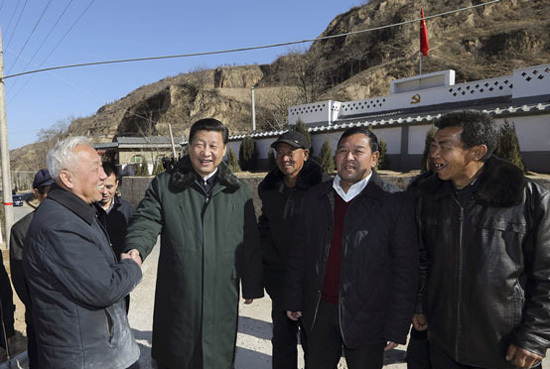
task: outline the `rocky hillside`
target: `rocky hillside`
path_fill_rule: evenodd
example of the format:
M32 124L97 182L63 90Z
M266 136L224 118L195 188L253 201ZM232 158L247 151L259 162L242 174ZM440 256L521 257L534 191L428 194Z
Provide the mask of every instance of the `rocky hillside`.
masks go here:
M411 76L418 73L419 24L415 22L402 26L315 42L309 49L290 53L277 59L270 65L253 65L202 70L167 78L133 91L116 102L100 107L95 115L74 120L69 128L69 134L91 136L95 142L110 142L117 136L168 135L168 124L172 124L175 136L184 136L192 122L205 117L215 117L228 124L233 135L250 131L250 88L255 87L258 129L275 129L285 127L288 106L327 99L346 101L388 94L390 80ZM455 69L457 83L493 77L512 72L512 69L546 63L550 60L550 0L504 0L498 3L433 19L427 21L430 45L429 56L423 59L423 73L447 69ZM479 1L465 0L449 0L438 2L413 2L406 0L370 0L366 5L354 8L336 17L321 35L326 36L369 29L419 18L421 4L425 3L426 16L475 5ZM11 153L16 169L22 157L28 162L33 152L41 152L33 144L17 150Z

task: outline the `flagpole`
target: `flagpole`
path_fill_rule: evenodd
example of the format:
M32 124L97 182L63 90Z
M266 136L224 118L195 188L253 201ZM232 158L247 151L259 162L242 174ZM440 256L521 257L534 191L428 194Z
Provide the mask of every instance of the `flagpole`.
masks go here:
M422 73L422 53L420 50L419 55L419 75L423 74Z

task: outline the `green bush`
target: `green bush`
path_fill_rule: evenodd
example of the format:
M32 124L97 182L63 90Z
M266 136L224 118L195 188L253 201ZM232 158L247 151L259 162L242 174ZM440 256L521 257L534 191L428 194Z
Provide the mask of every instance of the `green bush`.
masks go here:
M238 160L236 155L233 149L229 147L227 158L227 163L232 172L239 172L242 170L239 166Z
M294 131L302 133L305 137L307 141L310 148L309 150L309 154L312 158L313 156L313 150L312 139L307 127L306 126L304 122L299 118L298 119L294 127Z
M387 146L386 142L382 139L380 139L379 144L379 157L378 162L376 168L382 170L389 169L390 167L390 160L387 154Z
M501 158L510 162L520 168L521 170L526 171L522 158L518 139L516 134L515 127L514 123L510 123L506 120L505 120L499 131L499 137L496 149L495 150L495 155Z
M322 145L318 160L321 167L324 173L330 173L334 172L335 168L335 164L333 152L331 145L328 139L329 138L325 138L323 145Z
M244 171L253 171L256 167L256 160L258 155L255 141L252 137L248 136L243 139L239 151L239 162L240 168Z
M164 172L164 168L161 161L160 160L156 160L153 169L153 173L151 173L155 176L163 172Z
M276 163L275 154L273 148L270 148L268 152L268 170L270 170L274 168L277 164Z

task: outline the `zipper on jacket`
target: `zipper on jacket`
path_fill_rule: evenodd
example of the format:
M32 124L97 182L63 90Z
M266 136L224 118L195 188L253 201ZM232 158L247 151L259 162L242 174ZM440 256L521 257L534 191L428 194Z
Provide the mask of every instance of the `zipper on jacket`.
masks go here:
M464 209L459 202L455 198L455 201L458 205L460 210L459 219L459 231L458 254L457 277L457 316L455 344L455 358L459 358L459 343L461 335L461 329L462 327L460 323L461 312L462 290L463 258L463 238L464 216Z
M328 246L325 246L324 260L323 265L323 277L318 288L319 294L314 312L313 321L315 325L317 317L319 307L322 297L323 288L324 282L324 278L326 275L326 271L329 253L331 245L332 237L332 233L334 230L334 198L331 191L329 195L327 195L330 212L330 219L329 226L332 230L329 236ZM340 310L339 307L338 305L338 310Z

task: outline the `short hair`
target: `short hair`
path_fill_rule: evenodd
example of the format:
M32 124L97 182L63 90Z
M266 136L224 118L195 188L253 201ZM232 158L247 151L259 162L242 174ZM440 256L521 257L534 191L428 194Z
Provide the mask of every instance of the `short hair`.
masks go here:
M61 170L65 169L70 170L76 166L78 159L77 155L73 151L77 146L82 145L92 147L91 142L85 136L73 136L58 142L53 149L48 152L46 157L46 161L48 169L52 178L57 181L59 178Z
M115 176L116 181L120 181L120 176L118 168L112 163L107 161L103 161L102 164L103 169L106 175L109 176L112 174L116 175Z
M222 133L222 138L224 145L227 144L228 140L229 132L227 127L220 121L216 119L212 118L202 119L197 121L192 125L190 129L189 140L189 144L192 143L195 136L198 131L214 131Z
M498 133L494 121L490 115L476 110L461 110L444 114L434 122L435 128L442 129L452 127L459 127L463 128L461 135L461 141L466 149L483 144L487 146L487 153L480 159L484 161L488 160L491 156L497 145L498 139Z
M363 134L369 138L370 148L373 153L379 150L379 145L377 137L373 132L366 128L362 127L352 127L343 132L343 133L339 139L337 144L337 148L339 147L341 142L346 138L352 135L357 134Z

